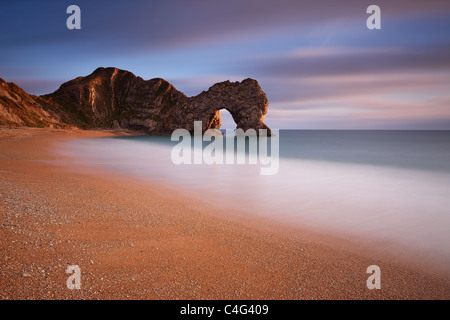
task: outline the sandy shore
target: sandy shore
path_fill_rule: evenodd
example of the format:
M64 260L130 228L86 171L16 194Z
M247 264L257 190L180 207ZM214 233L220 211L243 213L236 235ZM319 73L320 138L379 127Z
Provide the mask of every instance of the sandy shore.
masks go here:
M108 136L127 133L118 132L35 129L14 129L0 128L0 266L0 299L450 299L450 281L445 275L407 266L380 254L367 255L351 247L333 245L334 239L308 230L301 232L288 232L266 221L227 215L225 209L204 206L184 195L182 191L133 180L124 176L108 174L96 169L65 167L54 164L66 160L50 152L53 145L63 140L91 136ZM381 269L381 290L369 290L366 285L367 275L366 270L369 265L378 265ZM81 290L69 290L66 285L68 265L79 265L81 272Z

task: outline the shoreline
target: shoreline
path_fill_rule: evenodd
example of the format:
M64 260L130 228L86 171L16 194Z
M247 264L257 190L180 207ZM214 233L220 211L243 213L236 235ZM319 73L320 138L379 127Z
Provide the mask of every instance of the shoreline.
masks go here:
M372 256L364 255L365 245L360 248L355 244L348 250L344 249L352 239L340 240L330 235L326 236L314 230L307 230L291 229L274 225L268 219L242 218L228 215L225 209L213 208L197 202L185 195L182 190L140 181L94 168L77 167L69 169L50 163L65 160L49 152L54 142L83 137L134 134L125 132L18 128L14 129L0 128L0 175L2 182L1 203L1 246L3 254L0 299L356 299L449 299L450 283L448 277L434 272L426 272L420 268L409 268L399 261L375 251ZM71 264L78 264L82 272L82 290L68 290L64 283L69 275L64 270ZM379 265L382 271L382 290L370 290L366 288L367 267L374 264Z
M153 174L145 174L141 168L139 174L135 171L120 170L121 166L115 166L116 162L106 159L110 157L120 157L122 152L110 154L101 160L92 162L86 154L80 156L68 150L74 147L82 154L90 150L77 149L77 141L68 143L64 142L55 146L58 155L69 157L62 165L68 168L72 162L77 171L83 173L82 167L91 169L90 173L99 175L100 170L105 177L119 176L123 179L138 180L149 188L159 188L165 187L167 191L194 200L201 207L211 208L210 213L220 211L219 217L225 217L241 224L245 223L250 227L257 225L261 228L289 236L297 240L308 240L314 242L319 242L337 249L346 250L368 257L382 257L397 264L421 269L424 273L437 273L448 278L450 274L448 255L436 248L442 243L446 243L444 239L431 245L428 240L421 240L423 236L408 242L400 237L396 239L385 235L377 237L373 233L369 234L357 229L362 229L366 226L354 222L354 229L338 228L334 224L320 223L309 221L296 221L295 219L281 218L274 214L278 210L278 206L266 207L267 203L262 205L234 198L231 194L222 191L218 192L197 186L193 188L186 184L180 186L173 178L162 179L163 175L158 175L159 170L152 170ZM158 158L148 158L147 163L154 161L157 168L161 167L161 172L172 168L162 167ZM317 191L309 195L308 199L324 195ZM344 167L337 170L345 172L349 168L344 164L337 164ZM389 169L394 171L384 174L389 175L398 174L397 169ZM153 154L161 152L170 152L170 150L153 150ZM351 170L362 166L359 164L351 164ZM369 208L364 208L365 215L371 215ZM366 175L367 168L372 169L372 166L363 166ZM124 145L119 145L113 149L120 150ZM203 184L207 182L200 179L196 183ZM309 169L323 171L323 168L311 168ZM310 208L307 216L314 215ZM428 241L428 245L423 245L422 241ZM129 161L134 162L135 158L130 157ZM323 215L327 212L316 211ZM399 176L400 181L406 177ZM96 149L91 149L96 155ZM104 166L104 161L110 164ZM415 179L423 180L421 176ZM81 145L86 142L80 140ZM104 153L108 154L108 147ZM271 197L277 197L274 193ZM309 210L303 206L303 210ZM97 141L101 142L104 137ZM170 158L165 160L170 162Z

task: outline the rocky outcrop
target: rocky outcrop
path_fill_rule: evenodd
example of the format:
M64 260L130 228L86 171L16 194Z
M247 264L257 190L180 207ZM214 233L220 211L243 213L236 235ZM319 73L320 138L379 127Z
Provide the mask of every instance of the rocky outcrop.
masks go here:
M82 127L122 128L126 129L143 130L152 135L169 135L177 128L185 128L192 132L194 128L194 121L203 121L203 131L212 128L219 129L221 125L220 110L225 109L230 112L238 127L245 130L252 128L257 129L269 129L263 122L268 110L268 99L256 80L250 79L234 83L227 81L216 84L209 89L194 97L188 97L162 78L158 78L145 81L130 72L113 68L98 68L91 75L84 77L79 77L63 84L58 90L51 94L33 98L37 104L41 105L42 110L49 110L54 113L57 121Z
M9 83L0 78L0 125L28 126L33 127L67 127L67 124L60 118L66 114L60 110L55 110L55 106L50 105L37 96L30 95L13 83Z
M139 77L134 76L131 72L121 70L114 68L98 68L90 76L80 77L63 84L58 90L51 94L41 97L51 103L60 105L72 115L72 119L81 127L101 127L105 128L119 127L146 131L150 134L167 134L171 130L170 115L174 106L179 102L187 98L184 94L176 90L173 86L163 79L154 79L146 81Z
M268 110L268 101L266 96L260 87L257 81L252 79L247 79L241 82L233 82L227 81L215 84L209 90L194 97L189 98L181 104L181 106L174 111L174 116L177 122L182 123L184 128L189 130L193 130L193 121L201 120L204 126L203 130L214 128L218 129L221 125L220 110L225 109L229 111L233 118L238 128L245 130L250 129L265 129L270 130L263 122Z

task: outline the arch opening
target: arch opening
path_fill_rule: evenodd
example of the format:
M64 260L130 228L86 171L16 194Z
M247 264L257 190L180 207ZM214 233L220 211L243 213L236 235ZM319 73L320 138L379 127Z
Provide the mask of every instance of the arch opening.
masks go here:
M218 111L220 111L221 121L221 125L220 130L224 131L227 129L232 129L232 130L236 129L237 125L232 115L227 109L223 108Z

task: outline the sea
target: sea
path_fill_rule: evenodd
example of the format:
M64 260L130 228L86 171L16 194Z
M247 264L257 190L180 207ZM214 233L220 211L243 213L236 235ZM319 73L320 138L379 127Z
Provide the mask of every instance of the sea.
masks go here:
M412 252L416 259L427 259L444 270L449 270L450 256L450 131L320 130L280 130L276 137L267 138L268 156L276 156L275 145L279 153L276 173L266 175L261 174L261 168L267 167L267 163L245 164L228 163L218 164L173 163L173 149L180 146L181 141L171 141L171 137L129 136L77 139L66 143L58 150L86 164L135 178L163 184L189 193L194 199L236 212L266 219L293 227L313 227L327 233L352 237L384 246L389 249ZM223 151L238 155L237 138L230 134L210 139L222 139ZM225 148L230 138L235 142L235 149ZM211 142L203 142L200 152L205 151ZM250 152L248 139L245 151L248 160ZM192 144L192 157L199 149ZM173 196L178 197L175 190Z

